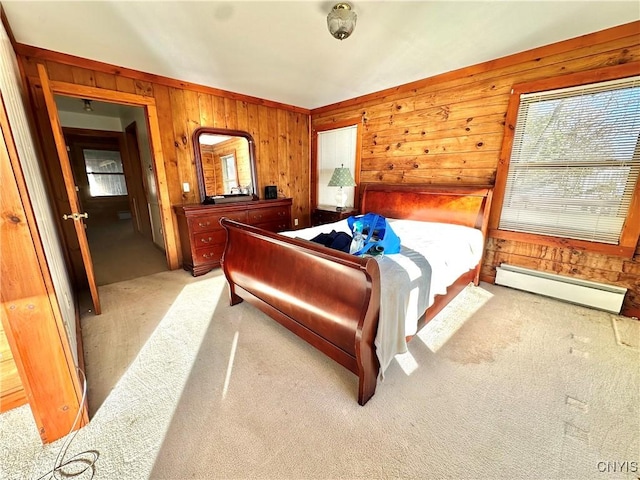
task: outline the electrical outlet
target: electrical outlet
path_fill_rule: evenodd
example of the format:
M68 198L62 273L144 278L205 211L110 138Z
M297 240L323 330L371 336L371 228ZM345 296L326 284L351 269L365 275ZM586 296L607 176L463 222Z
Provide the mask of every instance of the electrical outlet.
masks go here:
M294 226L298 226L299 222L297 218L295 218L294 221Z
M184 182L183 185L183 192L186 193L190 192L190 184L188 182Z

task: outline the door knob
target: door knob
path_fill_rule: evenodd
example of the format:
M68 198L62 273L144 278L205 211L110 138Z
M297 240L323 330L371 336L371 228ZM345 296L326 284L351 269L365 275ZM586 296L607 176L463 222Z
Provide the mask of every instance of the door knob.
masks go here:
M81 218L88 218L88 213L81 213L83 214L77 213L73 213L68 215L67 214L63 215L63 219L66 220L71 219L75 220L79 220Z

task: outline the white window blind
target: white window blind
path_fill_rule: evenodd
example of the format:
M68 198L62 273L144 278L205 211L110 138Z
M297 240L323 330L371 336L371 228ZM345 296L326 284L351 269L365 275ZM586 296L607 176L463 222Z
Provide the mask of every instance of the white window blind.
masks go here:
M640 76L625 79L536 93L521 95L499 229L547 235L612 244L618 244L640 170Z
M343 165L350 170L352 176L355 176L356 147L357 135L357 125L318 132L317 140L318 196L318 204L329 205L335 205L338 187L329 187L328 184L332 176L334 169ZM345 188L347 195L346 205L350 207L354 206L354 188Z
M90 194L92 197L113 196L124 196L128 194L123 170L123 166L119 151L90 149L83 149L85 168L89 185Z

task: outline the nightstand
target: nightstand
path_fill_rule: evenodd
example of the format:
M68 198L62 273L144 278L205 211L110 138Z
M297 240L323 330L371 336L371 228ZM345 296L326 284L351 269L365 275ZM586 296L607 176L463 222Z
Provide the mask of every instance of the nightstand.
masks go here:
M328 223L332 223L358 214L358 209L351 207L347 207L343 210L337 211L335 206L325 205L319 205L312 211L311 220L312 226L316 226Z

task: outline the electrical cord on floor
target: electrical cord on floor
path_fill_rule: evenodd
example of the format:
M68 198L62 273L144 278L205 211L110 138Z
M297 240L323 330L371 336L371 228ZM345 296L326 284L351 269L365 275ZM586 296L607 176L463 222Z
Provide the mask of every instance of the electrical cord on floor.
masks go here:
M91 469L91 474L88 480L92 479L95 474L95 464L99 457L99 452L95 450L89 450L80 452L64 461L68 449L79 430L74 430L80 419L85 404L87 391L87 384L84 372L79 367L77 370L81 376L83 387L82 399L77 413L75 419L69 432L59 451L54 464L54 468L37 479L41 480L47 477L47 480L54 479L61 479L65 478L76 477ZM76 466L76 471L63 470L67 466Z

